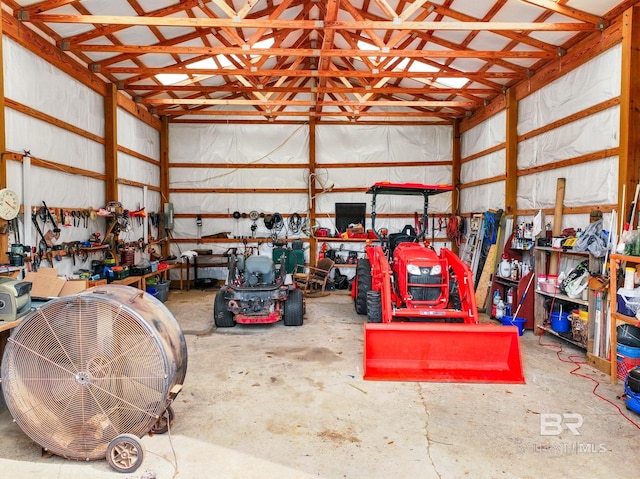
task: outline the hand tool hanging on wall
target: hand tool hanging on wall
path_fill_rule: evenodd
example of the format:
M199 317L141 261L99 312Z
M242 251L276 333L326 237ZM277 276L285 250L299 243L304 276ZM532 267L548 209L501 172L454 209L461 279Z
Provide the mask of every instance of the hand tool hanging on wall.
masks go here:
M36 271L39 266L42 258L43 258L48 248L46 240L44 234L43 234L38 222L38 210L34 208L34 211L32 215L32 221L40 238L38 243L37 260L34 264Z
M58 239L61 231L54 216L51 213L45 202L43 200L44 215L46 215L46 220L52 221L51 222L53 226L53 232L55 235L56 239Z

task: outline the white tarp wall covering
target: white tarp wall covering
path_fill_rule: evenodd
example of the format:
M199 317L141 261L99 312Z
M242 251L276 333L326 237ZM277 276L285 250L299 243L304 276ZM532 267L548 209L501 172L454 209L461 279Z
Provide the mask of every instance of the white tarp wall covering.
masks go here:
M5 96L8 101L14 101L104 139L104 98L100 95L6 37L3 37L4 81ZM28 150L34 158L104 174L105 168L103 144L6 106L5 110L7 151L21 153ZM102 180L36 166L25 167L23 163L10 160L7 164L7 186L17 192L23 204L41 207L43 200L50 208L76 210L90 207L97 209L105 206L105 186ZM158 159L159 134L129 114L118 110L118 143L136 152ZM159 172L149 168L149 163L119 153L120 177L158 185ZM61 226L60 239L53 240L55 244L87 240L92 233L98 231L105 237L105 218L98 217L96 221L88 221L86 229L83 222L76 226ZM68 276L81 269L90 269L91 260L102 259L102 253L91 253L83 263L76 257L76 265L68 256L53 262L59 274ZM26 212L26 218L20 218L21 243L37 247L39 238L32 224L30 212ZM121 201L126 209L135 209L137 202L142 202L141 189L120 186ZM159 210L159 199L149 193L151 211ZM132 225L139 230L125 234L134 239L142 237L142 226ZM50 223L44 224L38 221L44 233L54 226ZM22 190L24 177L27 191ZM10 237L9 244L13 243L16 237Z
M358 188L358 192L342 193L327 192L317 197L318 225L335 232L336 228L332 218L323 218L323 214L335 213L335 203L342 202L367 203L367 215L370 211L371 196L364 192L374 183L384 181L395 183L451 184L451 166L438 164L430 166L430 162L452 162L452 128L448 126L391 126L369 125L318 125L316 140L316 174L326 188ZM423 202L422 197L412 197L383 195L378 197L376 208L378 215L398 213L411 214L402 218L384 218L380 216L376 219L376 229L387 228L390 233L401 231L406 224L414 225L413 211L422 214ZM429 213L451 214L451 193L443 193L429 198ZM334 167L346 163L365 163L366 167L348 168ZM394 162L414 162L420 165L398 167L385 165ZM370 217L366 219L365 229L371 229ZM435 233L440 238L447 236L444 230Z
M618 45L565 75L520 101L519 107L518 134L523 134L620 95L621 71L621 47ZM617 203L618 173L618 156L519 177L517 208L552 208L555 204L557 178L566 178L564 207L574 207ZM519 143L518 148L518 169L526 169L588 154L619 146L619 105L563 126ZM562 228L584 228L589 222L589 214L576 215L564 215ZM605 226L609 222L605 216Z
M307 125L232 125L171 124L169 138L171 163L212 163L230 166L226 168L196 167L192 168L170 167L170 185L172 189L300 188L302 193L171 193L176 213L232 215L234 211L247 214L252 210L267 214L278 212L285 216L285 228L277 235L282 238L307 237L304 233L291 232L286 218L293 213L307 214L310 202L309 192L310 181L315 180L317 222L310 227L326 227L335 233L335 202L366 203L369 214L371 197L365 193L367 187L378 181L407 182L434 184L451 184L451 167L439 165L429 166L429 162L450 162L452 155L452 128L444 126L401 126L317 125L316 130L316 177L309 179L309 130ZM392 232L401 230L404 224L414 224L413 211L422 212L422 197L408 198L386 196L378 204L380 213L410 213L406 218L378 218L377 227L386 227ZM203 217L200 235L204 236L225 232L232 237L251 237L251 219L213 218ZM243 246L237 240L227 243L174 243L172 253L179 256L186 250L204 248L220 254L230 247ZM173 237L197 238L198 232L195 220L176 218ZM451 209L451 194L447 193L432 197L430 212L450 214ZM352 168L334 167L347 163L379 163L381 167ZM268 237L270 233L261 218L257 223L256 237ZM425 164L413 167L388 167L383 163L400 161ZM202 272L220 279L224 278L224 270ZM271 245L266 242L260 246L261 254L270 254ZM340 188L358 188L357 192L344 193L331 191ZM288 168L269 168L270 164L287 164ZM318 252L307 252L305 256L307 261ZM444 226L435 236L445 237ZM365 228L372 227L368 218ZM363 246L352 244L349 249Z
M393 183L451 184L452 128L445 126L317 125L316 134L316 172L319 183L318 187L329 190L319 195L316 202L317 226L329 229L332 234L336 231L335 218L335 203L365 203L367 215L370 215L372 195L365 192L373 183L385 181ZM405 225L415 226L414 213L423 214L423 196L378 195L376 205L377 215L375 229L386 228L390 233L401 232ZM443 193L429 198L429 213L451 214L451 193ZM328 244L329 248L359 251L364 251L365 243L353 243L337 244ZM446 238L445 226L438 230L443 222L436 221L435 238ZM387 166L394 162L414 162L420 164L415 166ZM356 192L332 192L332 188L356 188ZM343 168L335 165L362 163L367 166ZM342 268L340 272L351 278L354 274L354 270ZM438 249L442 246L450 247L450 242L436 242L433 246ZM385 214L409 214L404 217L384 218ZM365 221L365 230L372 229L371 218L367 217ZM429 221L427 239L432 237L431 221ZM450 162L445 165L428 165L432 162ZM344 259L348 256L339 254Z
M616 46L523 99L519 102L518 135L522 135L620 95L621 46ZM555 204L557 178L566 178L565 208L617 203L618 160L617 156L596 161L524 175L518 178L517 209L552 209ZM619 146L619 107L615 106L518 143L518 171L523 170L581 156ZM464 158L505 142L506 136L506 113L503 111L466 132L462 136L462 157ZM461 190L461 213L483 212L490 208L504 208L504 181ZM463 183L488 178L505 173L505 151L503 149L462 164L461 179ZM562 228L584 228L589 222L589 214L564 214ZM521 217L518 221L530 221L532 217ZM605 226L610 221L605 214Z
M118 109L117 114L117 134L118 144L153 160L159 161L160 132L142 122L126 111ZM158 164L154 164L122 151L118 151L118 176L138 183L159 186L160 182L160 168ZM118 195L123 207L131 211L145 208L145 212L153 213L162 211L162 198L159 190L146 189L139 186L119 185ZM144 225L140 225L136 219L132 218L128 228L120 234L119 238L126 243L135 242L142 238L145 243L146 239L144 232ZM148 231L153 238L160 239L165 237L165 233L156 231L150 224ZM145 256L145 252L136 248L136 263Z
M172 192L170 198L176 213L224 215L224 217L204 217L199 231L194 218L176 218L172 235L176 238L200 238L221 233L230 238L229 243L172 243L172 253L177 256L192 249L211 249L214 254L222 253L233 246L243 248L241 238L252 238L252 221L247 217L251 211L271 215L277 212L285 217L284 229L277 233L279 237L300 237L305 235L289 231L287 217L292 213L307 214L309 129L307 125L193 124L171 124L169 130L169 163L193 163L193 168L171 167L169 173L171 189L202 189L202 192ZM248 193L228 192L229 189L299 189L300 193ZM266 228L262 217L256 223L255 238L268 238L272 232ZM203 269L197 274L208 277L224 279L227 273L218 267L210 270ZM248 247L260 246L260 254L271 254L271 243L266 240L262 244L250 243ZM232 219L235 211L245 214L246 218ZM202 164L217 164L215 168Z
M464 133L461 138L461 155L463 159L460 176L462 184L502 175L506 172L505 150L503 149L481 156L470 161L464 162L464 158L480 153L505 142L506 138L506 113L502 111L479 125ZM480 213L492 209L503 209L505 204L505 185L503 180L489 184L476 186L462 189L460 193L460 213Z

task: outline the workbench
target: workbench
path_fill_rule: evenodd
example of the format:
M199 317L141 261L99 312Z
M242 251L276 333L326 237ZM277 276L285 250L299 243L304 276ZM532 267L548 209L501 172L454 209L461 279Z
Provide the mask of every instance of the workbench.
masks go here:
M151 277L159 276L162 281L169 279L169 271L176 268L180 268L180 277L179 281L180 289L183 290L183 263L177 263L173 264L167 264L167 266L154 272L148 273L144 275L134 275L121 279L112 281L111 284L127 285L131 286L135 285L138 289L146 290L146 280ZM187 271L187 290L189 281L188 276L188 268Z
M190 280L190 269L192 265L194 269L194 287L198 287L198 283L210 279L208 278L199 278L198 273L198 269L203 268L228 268L228 256L221 254L200 254L190 258L186 256L187 279L186 277L187 285L187 290L189 290L191 281Z

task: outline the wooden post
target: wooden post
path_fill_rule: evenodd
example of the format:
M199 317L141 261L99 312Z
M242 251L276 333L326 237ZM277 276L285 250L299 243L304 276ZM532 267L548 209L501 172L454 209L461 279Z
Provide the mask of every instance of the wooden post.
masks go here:
M623 15L622 29L621 68L620 115L620 129L618 179L618 211L622 211L629 205L629 201L625 199L623 193L625 186L628 194L634 191L640 180L639 176L640 166L640 150L637 146L640 139L640 49L640 7L636 6L626 10ZM624 214L619 217L619 223L623 226L627 219ZM630 228L634 228L635 218L632 218Z
M115 84L108 84L104 103L105 130L104 134L105 144L105 204L111 201L118 201L118 153L117 130L117 88Z
M160 132L160 188L162 207L164 214L164 203L168 203L170 200L169 187L169 123L167 115L161 118L162 124ZM161 253L164 258L170 255L171 237L168 236L166 241L162 243L161 249ZM162 238L164 232L158 231L158 239ZM166 223L163 227L167 228Z
M453 135L452 158L452 183L453 187L452 196L452 209L451 214L454 215L459 214L460 205L459 190L459 186L461 182L461 143L460 122L457 118L453 123ZM459 246L455 240L452 240L451 245L451 249L455 254L459 254Z
M317 246L318 243L315 237L315 231L312 229L316 222L316 201L315 199L316 193L316 123L315 118L311 117L309 125L309 183L308 187L309 195L309 208L308 215L309 227L311 231L310 237L309 260L310 266L316 267L318 255Z
M4 76L2 67L3 57L2 45L0 45L0 188L5 188L7 184L6 172L7 173L5 153L6 149L5 118L5 113ZM8 251L9 247L8 234L4 234L0 236L0 262L4 264L9 263ZM5 220L0 220L0 225L5 226L8 222ZM2 37L3 28L0 21L0 40ZM25 223L29 215L25 211Z
M505 207L505 214L513 216L515 223L517 220L517 183L518 179L517 174L517 148L518 144L517 135L518 109L518 102L515 95L515 88L509 88L506 93L506 145L505 149L506 155Z
M553 236L559 236L562 231L562 225L563 205L565 193L566 179L564 178L557 178L556 199L554 211L554 220L552 230ZM549 275L558 275L558 254L552 254L550 260Z

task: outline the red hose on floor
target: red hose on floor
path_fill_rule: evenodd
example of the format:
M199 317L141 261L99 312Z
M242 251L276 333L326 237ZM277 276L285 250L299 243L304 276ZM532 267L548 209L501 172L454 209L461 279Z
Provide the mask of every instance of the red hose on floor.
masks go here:
M546 347L555 348L558 359L562 362L570 363L576 366L570 373L575 376L585 378L595 383L592 393L597 397L610 404L618 410L619 414L623 417L635 427L640 430L640 425L626 415L618 405L605 397L596 392L600 385L599 381L591 377L577 372L581 369L581 365L587 363L584 361L577 361L576 358L581 360L582 356L572 355L568 356L566 359L562 358L560 354L563 351L562 344L541 343L542 335L539 336L539 345Z

